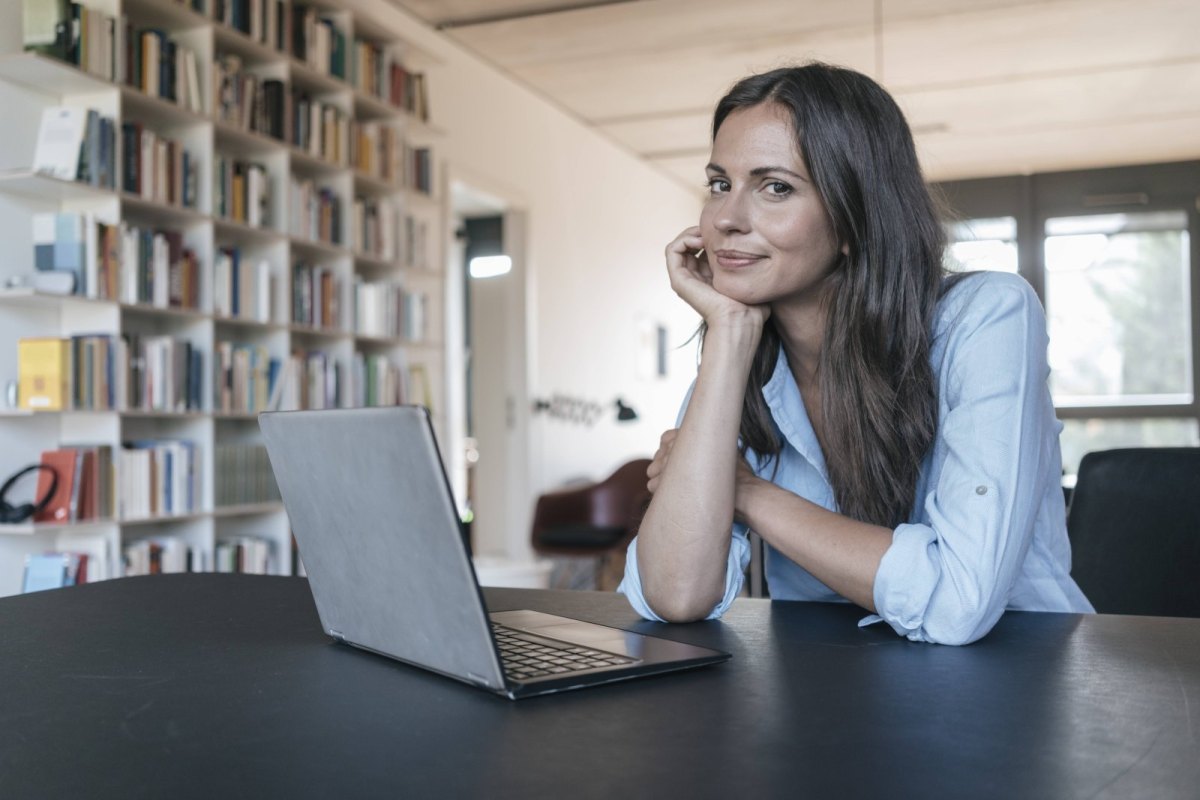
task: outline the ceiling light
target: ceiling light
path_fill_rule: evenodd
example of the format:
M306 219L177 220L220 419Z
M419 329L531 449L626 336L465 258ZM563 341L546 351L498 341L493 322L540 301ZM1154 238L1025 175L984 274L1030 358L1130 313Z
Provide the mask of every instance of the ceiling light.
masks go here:
M469 264L469 273L472 278L485 278L494 277L506 274L511 271L512 264L511 257L504 255L494 255L492 256L483 256L472 258Z

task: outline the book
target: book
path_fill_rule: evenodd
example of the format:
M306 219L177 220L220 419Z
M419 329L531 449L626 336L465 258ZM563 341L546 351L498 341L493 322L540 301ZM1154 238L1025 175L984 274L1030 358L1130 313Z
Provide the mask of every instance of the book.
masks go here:
M26 593L64 587L73 584L72 558L66 553L48 553L46 554L33 554L26 557L22 591Z
M71 10L69 0L23 0L23 45L25 50L37 52L62 60L67 60L71 41Z
M27 410L62 410L70 408L72 366L69 340L58 338L23 338L18 341L18 392L20 408Z
M81 169L81 161L88 125L88 109L74 107L54 106L43 110L33 161L33 170L64 180L75 180Z
M41 463L53 468L57 476L57 486L49 504L33 517L33 522L67 523L71 518L71 501L74 494L74 484L76 472L77 451L71 447L57 450L45 451L41 454ZM44 498L52 483L50 474L43 470L39 474L37 498Z

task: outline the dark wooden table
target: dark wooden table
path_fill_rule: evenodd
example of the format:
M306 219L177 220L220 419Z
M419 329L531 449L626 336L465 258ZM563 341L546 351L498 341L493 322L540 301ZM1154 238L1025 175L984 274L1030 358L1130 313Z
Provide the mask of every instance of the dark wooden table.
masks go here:
M1200 620L1009 612L987 638L964 649L908 643L884 627L856 628L861 612L848 606L739 600L722 621L672 627L641 622L617 594L487 589L491 610L533 608L729 650L733 660L715 667L516 702L329 641L321 632L305 579L212 575L181 575L120 580L0 600L0 797L180 797L615 798L634 797L1195 798L1200 796Z

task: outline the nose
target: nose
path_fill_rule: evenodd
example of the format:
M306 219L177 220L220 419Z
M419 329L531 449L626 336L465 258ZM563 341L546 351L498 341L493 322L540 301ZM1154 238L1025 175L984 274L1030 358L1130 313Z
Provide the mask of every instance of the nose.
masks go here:
M725 235L744 233L749 232L749 213L746 205L748 200L742 192L731 191L718 199L714 209L713 224L717 231Z

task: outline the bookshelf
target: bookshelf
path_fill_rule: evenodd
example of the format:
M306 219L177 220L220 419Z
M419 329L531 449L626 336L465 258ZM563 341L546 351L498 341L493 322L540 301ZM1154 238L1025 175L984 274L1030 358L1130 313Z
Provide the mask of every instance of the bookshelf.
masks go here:
M0 386L18 378L18 340L31 337L81 338L91 337L119 375L151 359L151 342L183 354L187 397L168 408L126 386L126 403L40 411L0 406L0 479L55 449L78 446L111 452L117 488L113 514L77 521L0 524L0 596L19 593L26 556L57 550L88 553L91 579L122 576L128 547L141 564L146 542L182 544L199 570L229 559L228 546L246 537L266 541L270 573L294 573L288 517L272 488L256 420L259 410L428 401L442 436L445 375L442 254L443 206L432 170L441 132L427 120L424 74L436 61L336 4L293 0L93 0L86 4L92 33L111 22L111 42L90 39L83 66L22 47L22 23L32 0L0 0L10 32L0 32L0 105L5 111L4 147L0 149L0 335ZM46 219L113 225L117 295L56 294L8 284L9 279L32 274ZM56 178L32 169L45 108L93 109L115 128L108 184ZM171 463L186 466L169 510L149 511L134 501L138 454L125 448L127 442L163 447L183 440ZM175 48L172 66L150 75L153 48ZM170 271L155 272L160 236ZM142 49L137 70L127 57L133 41ZM24 503L32 483L12 498Z

